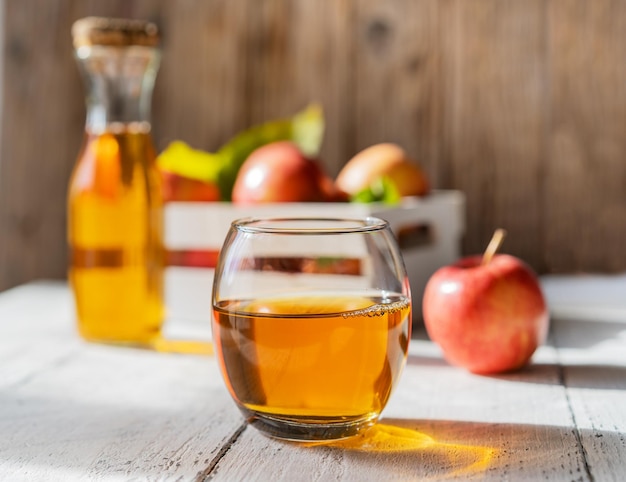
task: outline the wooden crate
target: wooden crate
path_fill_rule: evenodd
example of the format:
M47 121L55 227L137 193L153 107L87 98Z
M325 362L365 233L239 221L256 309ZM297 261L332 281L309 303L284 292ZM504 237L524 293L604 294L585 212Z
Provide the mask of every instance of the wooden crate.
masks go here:
M436 269L455 260L460 256L461 240L465 228L464 217L465 200L463 194L457 191L437 191L424 198L407 199L400 205L391 207L379 204L337 203L296 203L268 204L244 207L225 203L168 203L165 210L165 242L168 253L168 263L165 280L165 292L169 318L203 322L210 321L212 284L215 264L224 239L233 220L245 217L264 217L325 216L350 218L372 216L387 220L398 240L409 277L413 300L413 320L421 320L421 299L426 282Z

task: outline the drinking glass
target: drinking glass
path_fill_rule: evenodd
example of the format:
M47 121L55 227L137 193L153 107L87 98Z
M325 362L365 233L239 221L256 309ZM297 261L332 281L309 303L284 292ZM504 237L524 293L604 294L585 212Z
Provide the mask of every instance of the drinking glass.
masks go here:
M411 300L409 282L398 245L386 221L370 217L362 219L305 218L243 219L232 223L219 256L213 287L213 336L220 369L230 394L249 423L266 435L294 441L334 440L349 437L374 424L385 406L405 364L411 328Z

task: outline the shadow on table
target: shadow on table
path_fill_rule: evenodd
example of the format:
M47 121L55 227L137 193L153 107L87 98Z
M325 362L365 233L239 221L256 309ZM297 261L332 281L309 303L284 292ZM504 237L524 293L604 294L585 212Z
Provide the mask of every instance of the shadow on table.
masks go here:
M429 420L384 419L362 435L316 448L322 450L341 450L347 466L353 464L366 474L369 480L411 479L428 480L442 480L484 478L498 480L523 478L527 480L550 479L591 479L589 464L585 459L575 431L567 427ZM581 437L590 444L601 444L605 447L622 447L624 435L617 432L583 431ZM626 470L626 461L616 461L615 475Z
M614 390L626 390L626 366L599 364L573 364L560 366L554 364L533 363L517 371L506 373L490 375L467 375L479 377L483 376L518 383L530 383L556 385L562 385L569 388L576 388ZM412 365L428 367L449 367L456 370L464 369L452 367L442 358L430 356L410 354L407 361L408 365Z
M422 355L418 355L410 353L407 358L407 364L412 365L438 367L451 366L443 358L434 356Z
M516 372L494 375L489 377L513 382L563 385L568 388L600 389L605 390L626 390L626 366L604 365L605 364L592 365L574 364L561 366L537 363L528 366Z
M556 318L551 320L551 334L550 338L553 344L558 348L588 348L606 341L619 338L622 333L626 334L626 319L624 322L612 321L597 321Z
M496 375L485 375L494 378L515 382L562 385L573 388L626 390L626 353L624 353L624 366L605 364L568 364L562 365L539 363L532 363L518 371ZM548 343L559 349L578 349L585 350L605 342L609 343L620 338L626 339L626 323L603 321L573 320L556 319L552 321L552 328ZM450 366L441 355L415 353L417 349L408 355L407 365L412 365L434 367L446 367ZM424 329L413 332L412 340L419 341L429 341Z
M423 351L419 349L414 350L410 350L408 355L407 362L408 365L435 366L448 366L448 364L439 352L433 352L433 350L429 350ZM424 327L423 326L413 327L411 338L411 343L426 343L430 344L432 343L429 338Z
M121 406L54 399L45 400L0 390L0 406L10 410L12 417L0 419L3 436L0 440L0 472L8 480L14 480L22 475L46 473L51 480L67 480L64 476L82 474L84 479L94 478L195 480L196 474L202 473L216 480L232 480L233 474L258 480L310 480L314 477L302 467L320 469L318 480L466 480L474 478L500 480L557 480L592 479L587 468L594 470L593 461L585 463L579 438L590 454L614 453L622 448L626 433L584 430L578 435L571 428L555 426L433 420L386 418L363 434L348 440L309 447L266 438L248 426L243 432L226 395L199 400L183 411L154 406L148 409L140 404ZM613 457L603 464L613 475L626 473L626 457ZM205 409L210 400L214 402L213 411ZM247 471L240 472L245 464L251 465ZM282 477L276 476L277 467L282 471Z
M609 340L621 337L626 337L626 318L623 322L617 321L574 319L570 319L557 317L553 317L551 321L550 334L548 342L559 348L588 348ZM419 341L429 341L428 335L424 326L414 324L411 339Z

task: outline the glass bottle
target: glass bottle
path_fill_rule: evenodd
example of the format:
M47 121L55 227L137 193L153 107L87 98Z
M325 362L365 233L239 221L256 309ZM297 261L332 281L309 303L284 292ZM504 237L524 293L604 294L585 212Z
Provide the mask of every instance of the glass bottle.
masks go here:
M90 17L76 21L72 28L75 55L86 86L86 120L84 141L72 174L68 191L69 278L74 296L79 332L88 341L143 345L149 345L159 337L164 315L163 286L162 207L159 176L156 167L156 155L151 136L150 109L153 87L160 60L158 31L154 24L143 21Z

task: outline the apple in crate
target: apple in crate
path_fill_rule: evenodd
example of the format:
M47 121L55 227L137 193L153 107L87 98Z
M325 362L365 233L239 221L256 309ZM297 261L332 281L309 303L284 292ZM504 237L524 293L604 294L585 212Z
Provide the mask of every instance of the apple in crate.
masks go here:
M162 194L163 202L178 201L211 202L215 202L220 200L220 190L216 184L186 177L178 174L160 169L159 171L161 176Z
M336 179L336 187L352 196L356 196L363 191L371 188L382 179L387 179L392 183L400 197L411 196L423 196L429 193L429 183L425 173L415 160L410 159L406 151L397 144L389 143L380 143L371 146L359 152L349 160L339 173Z
M492 374L516 370L526 365L539 345L545 341L549 324L549 317L546 302L536 275L521 259L510 255L490 253L482 256L469 256L452 265L443 267L436 271L427 282L423 297L423 315L425 327L431 340L439 345L447 361L477 374Z
M232 194L232 203L241 205L276 202L321 202L328 201L333 193L328 192L332 187L332 181L326 176L317 160L307 158L294 143L287 141L278 141L260 147L251 153L240 168L235 181Z

